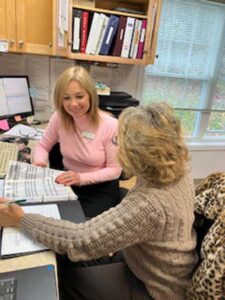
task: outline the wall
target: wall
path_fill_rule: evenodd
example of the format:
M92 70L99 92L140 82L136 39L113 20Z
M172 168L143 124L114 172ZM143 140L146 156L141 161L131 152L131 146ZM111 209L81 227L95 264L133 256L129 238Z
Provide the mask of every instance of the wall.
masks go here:
M219 148L221 149L213 149L211 146L206 149L207 147L206 145L205 149L191 149L192 165L193 174L194 178L203 178L213 172L221 171L225 172L225 146L221 147Z
M74 60L34 55L27 55L2 53L0 56L0 75L28 75L30 83L30 92L33 100L35 111L35 118L36 118L42 121L48 120L54 110L53 99L53 91L56 80L61 73L67 68L75 64ZM108 67L103 67L87 64L84 65L89 69L91 74L95 81L99 81L105 83L113 90L120 91L124 91L134 96L136 95L138 80L138 73L136 68L131 65L122 65L112 64Z
M65 59L51 58L44 56L29 55L13 54L0 54L0 75L28 75L30 84L30 93L32 97L35 111L35 118L39 120L44 121L48 120L53 111L54 112L52 95L56 79L63 70L68 67L74 65L74 61Z

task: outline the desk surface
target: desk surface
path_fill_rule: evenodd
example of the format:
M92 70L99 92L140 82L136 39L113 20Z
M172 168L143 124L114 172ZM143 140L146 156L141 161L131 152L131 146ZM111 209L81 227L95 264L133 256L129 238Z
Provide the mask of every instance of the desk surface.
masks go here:
M0 273L18 270L47 265L54 265L55 269L55 275L57 291L57 295L59 295L58 286L57 268L56 259L55 253L51 251L46 251L38 253L17 257L16 257L8 259L0 259Z
M50 251L43 251L45 252L34 253L36 254L31 254L23 256L15 257L7 259L0 259L0 273L27 268L45 265L49 264L53 264L56 268L56 260L54 252Z
M58 282L57 277L57 266L55 253L51 251L46 251L22 256L4 259L0 259L0 273L17 270L34 267L51 264L55 266L56 282ZM67 219L76 222L84 222L85 218L81 207L79 201L65 201L60 203L61 207L60 213L62 219Z
M41 252L22 256L4 259L0 259L0 273L28 268L50 264L55 265L56 277L57 279L57 272L56 257L54 252L50 251ZM78 201L72 201L74 205L73 209L68 209L68 203L61 204L62 207L61 216L62 219L68 219L77 222L81 222L85 220L85 218L81 207ZM33 151L33 149L38 141L36 140L30 140L29 145ZM42 126L34 126L38 128L43 128L47 125L45 124ZM1 183L5 182L1 179ZM0 192L0 197L3 196Z

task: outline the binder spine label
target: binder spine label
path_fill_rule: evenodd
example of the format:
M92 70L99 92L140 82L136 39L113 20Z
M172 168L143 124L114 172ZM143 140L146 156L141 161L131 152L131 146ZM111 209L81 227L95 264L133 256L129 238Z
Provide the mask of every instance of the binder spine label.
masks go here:
M143 28L141 33L140 42L144 42L145 34L145 30L146 32L145 28Z
M124 29L121 29L120 35L119 39L122 40L123 38L124 33Z
M107 46L110 42L112 35L113 31L113 27L110 27L108 35L106 41Z

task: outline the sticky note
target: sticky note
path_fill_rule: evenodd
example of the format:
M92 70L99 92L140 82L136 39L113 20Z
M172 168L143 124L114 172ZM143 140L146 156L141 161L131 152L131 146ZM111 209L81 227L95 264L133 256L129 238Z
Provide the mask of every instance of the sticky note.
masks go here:
M8 52L9 44L8 46L8 41L6 40L0 40L0 52Z
M18 116L14 116L14 118L16 121L17 122L23 121L22 120L22 119L20 115L16 115Z
M9 126L8 120L6 119L2 120L0 120L0 129L5 130L9 130L10 127Z

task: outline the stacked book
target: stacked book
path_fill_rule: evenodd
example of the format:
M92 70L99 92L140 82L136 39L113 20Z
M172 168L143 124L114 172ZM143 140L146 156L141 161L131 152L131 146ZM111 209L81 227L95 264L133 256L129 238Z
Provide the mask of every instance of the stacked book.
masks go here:
M125 16L107 15L102 13L86 11L74 8L73 11L73 22L72 26L73 30L72 52L78 53L76 52L92 55L109 55L137 59L142 59L146 32L147 23L146 19L137 18Z

